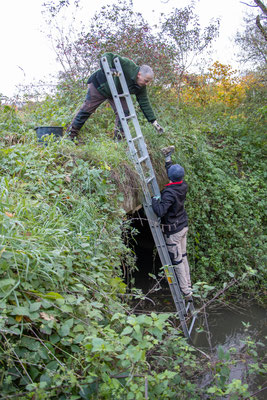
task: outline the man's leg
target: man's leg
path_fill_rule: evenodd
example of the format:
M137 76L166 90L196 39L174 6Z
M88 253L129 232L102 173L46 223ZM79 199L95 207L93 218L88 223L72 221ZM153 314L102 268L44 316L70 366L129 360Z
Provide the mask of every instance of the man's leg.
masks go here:
M179 235L180 232L174 234L170 235L165 235L165 240L171 260L172 264L173 265L179 282L180 288L184 295L192 295L188 282L185 267L182 256L181 239L181 235Z
M79 132L82 127L86 121L90 116L106 99L103 95L98 92L98 91L91 82L88 87L86 98L82 106L78 112L75 116L69 128L67 133L69 137L73 140L78 137Z
M191 284L190 269L187 257L187 250L186 252L187 246L187 239L188 227L185 227L181 232L181 248L183 263L184 265L187 282L189 288L191 289L192 285Z
M114 112L116 117L115 121L114 140L119 141L124 138L125 138L124 132L121 124L115 103L113 99L109 99L109 102ZM129 112L126 100L123 98L120 99L122 106L123 110L125 115L128 116L129 114Z

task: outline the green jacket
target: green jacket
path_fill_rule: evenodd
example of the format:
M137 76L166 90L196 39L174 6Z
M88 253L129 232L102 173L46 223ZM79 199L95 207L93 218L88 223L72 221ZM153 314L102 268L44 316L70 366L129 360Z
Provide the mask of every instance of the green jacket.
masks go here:
M156 118L148 98L147 89L146 87L140 87L136 82L137 75L139 71L140 67L138 66L132 61L127 58L108 52L103 55L103 57L106 57L110 68L115 68L114 61L115 58L118 57L123 71L130 94L135 94L138 103L144 115L149 122L154 122ZM104 71L100 62L101 69L98 70L93 74L89 78L87 83L93 83L94 85L101 94L107 98L112 98L110 90ZM122 93L122 90L119 79L118 77L114 77L114 82L116 87L119 94Z

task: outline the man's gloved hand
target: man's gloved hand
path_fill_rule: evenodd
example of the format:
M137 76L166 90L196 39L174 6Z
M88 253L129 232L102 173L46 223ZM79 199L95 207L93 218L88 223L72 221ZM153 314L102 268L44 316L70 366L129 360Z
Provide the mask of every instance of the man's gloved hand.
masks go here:
M163 133L164 131L164 130L158 123L156 119L152 124L159 133Z
M111 68L110 70L112 74L112 76L120 77L118 76L120 76L120 72L117 71L116 68Z

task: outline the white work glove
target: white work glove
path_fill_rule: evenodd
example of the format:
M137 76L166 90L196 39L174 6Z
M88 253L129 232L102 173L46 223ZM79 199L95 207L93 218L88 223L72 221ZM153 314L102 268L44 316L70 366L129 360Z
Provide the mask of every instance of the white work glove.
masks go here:
M164 131L164 130L158 123L156 119L152 124L159 133L163 133Z

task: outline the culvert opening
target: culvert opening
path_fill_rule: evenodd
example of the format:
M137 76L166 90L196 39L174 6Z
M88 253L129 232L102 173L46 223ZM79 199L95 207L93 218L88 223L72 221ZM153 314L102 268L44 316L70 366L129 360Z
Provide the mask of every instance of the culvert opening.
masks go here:
M131 246L136 256L136 262L137 270L132 273L135 282L134 286L140 289L144 292L148 291L156 284L156 280L152 278L149 274L155 275L157 279L160 278L161 268L162 267L161 263L150 228L147 218L144 212L143 207L136 212L131 215L131 226L139 232L134 235L134 240L131 241ZM165 286L165 280L161 280L161 285Z
M161 312L176 312L170 289L164 273L162 269L162 265L158 254L148 221L143 208L130 215L131 227L136 229L139 232L134 235L134 240L128 239L128 243L134 251L136 258L135 263L137 268L138 269L131 273L131 277L134 278L134 284L129 286L142 290L144 297L142 300L138 299L133 300L133 303L135 312L148 313L152 311ZM154 275L155 278L151 277L150 274Z

